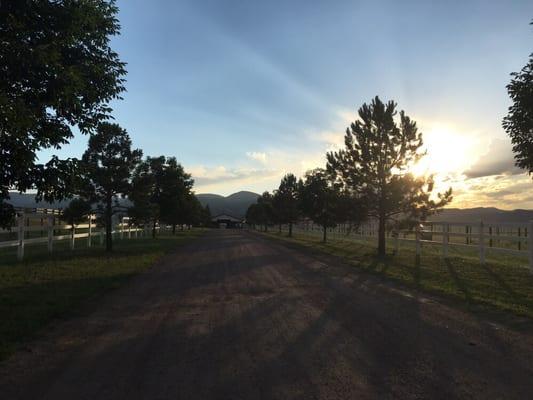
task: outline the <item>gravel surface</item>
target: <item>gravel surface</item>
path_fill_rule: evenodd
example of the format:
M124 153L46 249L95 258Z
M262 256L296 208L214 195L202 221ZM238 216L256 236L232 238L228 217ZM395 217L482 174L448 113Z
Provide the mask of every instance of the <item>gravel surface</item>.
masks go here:
M93 299L84 315L51 325L43 338L28 345L0 366L0 399L367 399L448 399L455 398L502 399L524 399L533 397L533 334L515 331L447 305L433 297L423 297L399 288L371 275L363 274L330 258L318 257L247 232L216 230L179 249L150 270L137 276L123 287L100 299Z

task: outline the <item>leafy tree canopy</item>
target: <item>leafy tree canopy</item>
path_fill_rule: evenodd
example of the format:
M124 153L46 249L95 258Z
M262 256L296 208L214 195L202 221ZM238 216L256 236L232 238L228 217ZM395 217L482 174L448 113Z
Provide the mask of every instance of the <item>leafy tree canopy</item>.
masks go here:
M117 198L125 196L131 192L131 177L134 170L141 161L142 151L138 149L132 150L130 137L126 131L118 125L105 122L99 125L95 134L90 137L87 149L83 155L80 168L81 176L79 184L80 194L91 202L98 204L97 211L104 215L104 222L106 227L107 249L112 250L111 233L112 215L118 212L124 212L124 208L118 205Z
M512 80L507 86L508 93L512 101L512 105L509 107L508 114L503 120L503 126L505 130L510 137L513 145L513 151L515 154L515 162L517 166L525 170L531 175L533 172L533 52L529 57L528 63L524 66L520 72L512 73Z
M133 175L132 182L132 190L129 197L134 205L129 211L131 216L143 223L152 222L153 226L152 233L155 237L155 228L158 221L175 226L181 224L196 223L200 213L198 209L199 205L195 204L196 199L192 193L192 189L194 182L190 174L186 173L181 164L173 157L159 156L161 157L149 157L138 165Z
M56 157L44 165L36 162L36 151L47 148L59 148L71 140L75 128L84 133L92 132L100 121L108 117L110 111L109 102L118 97L124 88L125 65L110 47L110 38L118 34L120 28L116 15L118 11L114 1L97 0L85 1L57 0L19 0L15 1L0 1L0 141L0 225L11 218L12 210L3 203L9 199L9 190L24 191L31 188L38 189L38 197L50 201L62 198L69 194L71 179L76 167L72 160L60 160Z
M253 225L262 225L265 231L268 229L268 225L274 222L274 211L272 203L273 201L273 197L270 193L266 191L258 198L256 203L250 205L246 213L246 223Z
M341 214L342 208L340 207L341 197L340 185L336 185L330 174L323 169L318 168L307 173L300 189L300 205L304 215L311 219L317 224L323 227L324 241L326 240L326 236L327 228L335 227L338 222L342 220L344 216Z
M294 174L289 173L283 177L278 188L272 197L271 201L273 209L273 218L276 222L289 224L289 236L292 236L292 224L296 222L300 216L299 197L299 185L301 184Z
M76 198L71 200L68 206L63 210L62 219L66 221L69 224L73 226L80 224L87 221L87 217L91 214L91 204L87 201L81 198Z

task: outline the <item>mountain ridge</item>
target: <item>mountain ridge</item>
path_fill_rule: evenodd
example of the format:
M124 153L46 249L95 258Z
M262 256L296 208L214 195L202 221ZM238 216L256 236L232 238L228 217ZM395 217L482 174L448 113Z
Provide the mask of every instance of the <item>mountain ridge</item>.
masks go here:
M244 217L249 206L254 203L260 195L256 193L248 191L241 191L225 196L209 193L195 195L203 206L209 205L212 215L214 216L222 214L227 214L238 218L242 218Z
M451 222L474 223L482 221L486 223L521 223L533 221L533 210L524 209L504 210L494 207L476 207L467 209L455 208L447 208L434 215L429 218L430 221L441 222L439 221ZM238 218L243 218L249 205L255 203L257 199L260 195L250 191L241 191L225 196L213 193L201 193L196 195L198 199L203 206L209 205L212 215L228 214ZM7 201L17 207L28 208L63 208L67 206L70 200L66 200L52 203L42 202L36 203L34 194L20 194L16 192L10 192L11 199Z

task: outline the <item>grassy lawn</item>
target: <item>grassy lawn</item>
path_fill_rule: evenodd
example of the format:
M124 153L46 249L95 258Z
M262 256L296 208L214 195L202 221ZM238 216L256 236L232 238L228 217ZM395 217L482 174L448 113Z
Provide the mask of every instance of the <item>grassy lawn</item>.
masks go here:
M17 346L37 334L47 323L56 318L64 318L77 312L84 300L101 294L122 284L130 277L150 267L163 255L177 246L203 234L202 230L179 232L174 236L162 236L156 239L135 239L116 241L114 251L110 256L99 246L88 249L80 245L78 250L72 251L65 249L61 251L57 246L53 255L47 255L45 246L28 246L26 250L27 258L22 262L15 262L15 254L3 253L0 257L0 360L4 359L14 351Z
M460 250L450 248L450 259L444 260L436 247L424 245L419 263L417 262L414 248L401 247L398 255L389 254L384 260L376 257L376 244L366 241L342 240L336 239L324 244L319 237L297 235L293 238L288 238L286 233L268 232L268 236L300 245L325 253L341 257L353 265L365 271L392 279L419 290L444 295L455 300L471 309L482 309L489 312L496 311L497 315L503 311L519 316L533 318L533 276L527 267L527 260L500 255L487 259L486 265L481 266L475 254L464 253Z

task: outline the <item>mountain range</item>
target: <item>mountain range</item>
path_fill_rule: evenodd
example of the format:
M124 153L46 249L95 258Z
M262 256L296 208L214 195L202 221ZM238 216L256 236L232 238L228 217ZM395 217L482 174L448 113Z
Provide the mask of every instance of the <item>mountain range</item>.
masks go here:
M225 197L217 194L198 194L197 197L200 202L203 206L209 205L212 216L223 214L225 214L239 218L243 218L244 217L249 206L257 201L259 194L247 191L241 191Z
M259 195L255 193L246 191L241 191L225 197L217 194L198 194L197 198L203 206L209 205L212 215L228 214L238 218L243 218L249 205L256 202ZM17 207L26 208L65 208L71 200L67 200L50 203L42 201L36 202L34 194L26 193L21 194L16 192L11 192L9 203ZM126 203L129 201L125 199L119 201Z
M517 210L503 210L492 207L479 207L466 209L452 208L448 208L443 210L429 219L433 221L462 222L471 222L473 223L481 221L492 224L505 223L521 223L533 221L533 210L515 209ZM243 218L249 205L255 203L257 199L260 195L249 191L241 191L225 197L217 194L197 194L197 198L203 206L209 205L212 216L227 214L239 218ZM69 200L52 203L41 202L36 203L34 194L21 194L13 192L10 194L11 198L9 202L15 206L26 208L64 208L69 202Z

